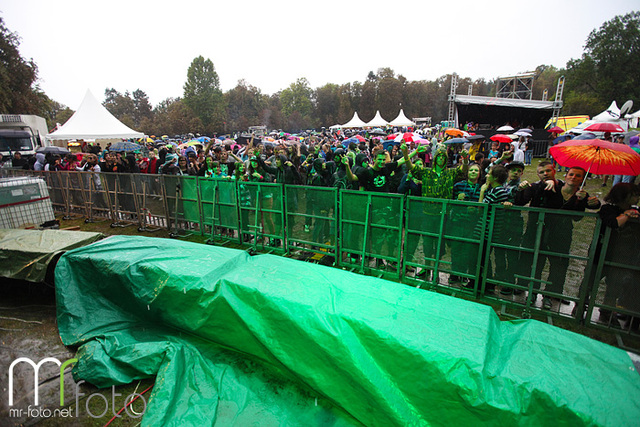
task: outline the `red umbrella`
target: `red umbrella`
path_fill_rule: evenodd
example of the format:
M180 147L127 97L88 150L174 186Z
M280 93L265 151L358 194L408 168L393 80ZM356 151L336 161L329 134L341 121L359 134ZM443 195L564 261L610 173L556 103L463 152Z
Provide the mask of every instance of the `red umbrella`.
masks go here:
M358 135L355 136L356 140L357 138L359 142L365 142L366 140L365 138L358 134Z
M392 140L396 138L399 134L400 133L396 133L388 135L386 139L388 140Z
M597 139L590 140L569 140L553 146L549 150L555 161L562 166L568 167L577 166L595 174L628 175L636 176L640 174L640 155L627 145L609 142Z
M602 122L600 123L595 123L585 128L585 131L614 132L625 132L623 128L616 124L608 122Z
M418 139L422 139L422 138L419 134L411 132L405 132L404 134L400 134L400 133L394 138L394 142L400 142L403 140L406 142L411 142Z
M492 136L491 135L490 140L497 142L504 143L510 143L513 141L512 140L509 136L502 134L496 134Z
M547 132L552 133L561 133L565 132L565 130L558 126L555 126L547 130Z

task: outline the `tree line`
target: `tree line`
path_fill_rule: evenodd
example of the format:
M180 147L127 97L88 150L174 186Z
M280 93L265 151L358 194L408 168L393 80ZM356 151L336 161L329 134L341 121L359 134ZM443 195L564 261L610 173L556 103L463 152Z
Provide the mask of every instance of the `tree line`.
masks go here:
M378 109L386 120L394 120L401 107L408 117L431 117L434 123L447 118L451 73L432 80L409 80L389 67L370 71L364 80L340 84L329 83L313 89L306 78L300 78L279 92L269 95L242 79L235 87L224 93L220 88L219 77L211 60L198 55L192 62L188 70L181 97L167 98L154 107L143 90L120 92L114 88L105 89L103 105L116 117L130 127L149 135L197 133L204 134L225 134L244 130L253 125L264 125L271 129L294 131L346 123L356 110L363 121L370 121ZM536 68L533 99L542 99L543 90L548 89L548 99L554 99L558 77L565 75L563 115L582 114L595 115L607 107L613 99L620 104L628 99L640 100L640 15L637 11L621 16L617 16L589 34L581 58L569 60L564 69L542 64ZM19 36L8 30L0 17L0 112L14 114L37 114L46 118L51 127L64 122L73 114L72 110L49 98L39 87L36 62L22 58L19 52ZM458 78L457 94L467 94L471 85L473 95L494 96L496 92L496 80Z

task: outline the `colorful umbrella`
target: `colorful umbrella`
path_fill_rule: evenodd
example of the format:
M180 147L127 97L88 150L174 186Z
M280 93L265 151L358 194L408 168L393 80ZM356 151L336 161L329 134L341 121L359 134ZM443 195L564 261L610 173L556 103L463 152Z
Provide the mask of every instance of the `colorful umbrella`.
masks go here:
M129 142L116 142L109 147L109 151L112 152L131 152L141 150L142 146L138 144Z
M352 137L347 139L346 139L342 141L342 145L345 147L348 147L349 144L353 142L353 143L358 144L359 142L359 141L356 137Z
M189 147L197 145L203 146L203 143L198 140L190 140L190 141L183 143L179 145L178 146L179 149L183 149Z
M461 137L463 136L463 132L461 130L453 128L449 128L445 130L445 134L448 135L455 137Z
M556 162L562 166L568 167L577 166L595 174L628 175L636 176L640 174L640 155L627 145L614 143L597 139L590 140L569 140L554 146L549 149L550 153Z
M503 143L508 143L512 142L512 140L509 136L501 134L496 134L488 138L492 141Z
M600 123L595 123L585 128L585 131L610 132L624 132L623 128L616 124L608 122L602 122Z
M547 130L547 132L552 133L562 133L566 131L562 128L558 126L555 126Z
M422 139L421 135L418 134L413 132L406 132L404 133L399 133L394 139L395 142L400 142L403 140L406 142L411 142L415 140Z

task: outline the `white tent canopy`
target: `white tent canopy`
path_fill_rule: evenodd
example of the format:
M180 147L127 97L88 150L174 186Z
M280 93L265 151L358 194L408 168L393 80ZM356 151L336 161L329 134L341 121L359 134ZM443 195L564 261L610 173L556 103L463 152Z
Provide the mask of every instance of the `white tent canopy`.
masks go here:
M379 110L378 110L375 115L373 119L367 123L366 122L366 126L371 127L383 127L388 125L389 123L381 117Z
M89 90L87 90L85 97L77 110L65 124L52 133L47 135L47 139L56 140L83 139L135 138L139 138L144 137L144 134L131 129L125 125L116 118L103 106L99 103Z
M613 101L609 107L604 111L597 115L573 128L566 132L581 133L585 132L585 128L593 124L605 122L617 124L623 128L623 129L628 130L628 124L627 120L621 119L619 118L620 110L617 106L616 101Z
M389 123L393 126L411 126L415 125L415 123L406 117L403 111L403 109L401 109L397 117L392 121Z
M637 128L640 120L640 110L637 111L627 116L629 118L630 122L630 128Z
M349 128L364 127L368 125L360 119L357 112L354 112L354 115L350 121L340 127L345 128Z

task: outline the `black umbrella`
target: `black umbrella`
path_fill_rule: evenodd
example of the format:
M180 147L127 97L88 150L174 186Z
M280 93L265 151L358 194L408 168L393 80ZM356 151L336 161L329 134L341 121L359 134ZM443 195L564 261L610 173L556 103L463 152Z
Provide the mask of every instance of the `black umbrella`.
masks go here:
M48 146L46 147L39 147L36 151L36 153L49 154L54 154L65 155L71 152L67 149L62 147L54 146Z
M571 139L576 140L587 140L596 139L596 135L594 133L588 132L586 132L582 134Z
M372 135L377 135L386 136L387 133L383 130L379 128L375 128L368 133Z

